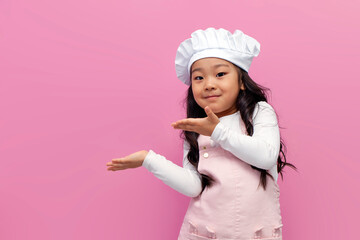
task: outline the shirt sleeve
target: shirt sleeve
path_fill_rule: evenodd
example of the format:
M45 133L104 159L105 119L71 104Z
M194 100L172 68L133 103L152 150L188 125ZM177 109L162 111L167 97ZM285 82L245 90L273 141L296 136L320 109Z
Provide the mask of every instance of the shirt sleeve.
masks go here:
M199 195L202 189L201 179L201 175L197 172L194 166L188 161L187 156L189 149L188 143L184 140L183 157L183 167L181 167L168 160L163 156L154 152L154 151L150 149L144 160L143 165L146 169L150 171L153 175L175 190L187 196L191 197L195 197Z
M222 148L230 152L240 159L249 164L262 169L270 170L276 164L280 149L280 134L276 114L271 105L264 101L259 101L255 108L253 116L253 122L254 132L251 137L240 132L235 131L219 121L210 137L214 141L218 143Z

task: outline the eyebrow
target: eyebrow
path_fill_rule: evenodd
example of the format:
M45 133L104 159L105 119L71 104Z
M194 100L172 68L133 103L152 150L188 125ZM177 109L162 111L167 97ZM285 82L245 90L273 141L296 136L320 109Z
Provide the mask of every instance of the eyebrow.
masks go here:
M213 66L213 68L217 68L221 66L229 67L229 65L225 64L217 64ZM196 71L200 71L203 69L201 68L196 68L192 70L192 73Z

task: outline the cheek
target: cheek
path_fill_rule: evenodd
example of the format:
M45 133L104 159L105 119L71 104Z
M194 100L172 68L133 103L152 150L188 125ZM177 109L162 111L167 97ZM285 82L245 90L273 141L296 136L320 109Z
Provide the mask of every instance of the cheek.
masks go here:
M229 86L227 86L227 90L229 94L230 92L230 96L233 98L237 98L238 95L240 90L240 87L237 81L234 80L232 84Z
M239 91L234 91L232 97L235 102L239 94Z
M231 104L236 101L237 97L238 97L239 91L237 91L233 89L232 89L228 91L227 100L228 103Z
M201 92L200 92L195 89L193 89L193 95L196 102L199 106L202 106L202 102L203 100L201 94Z
M197 104L201 106L201 104L202 98L198 95L194 95L194 98L197 103Z
M201 93L198 88L193 86L192 91L193 95L195 99L196 100L200 98L201 97Z

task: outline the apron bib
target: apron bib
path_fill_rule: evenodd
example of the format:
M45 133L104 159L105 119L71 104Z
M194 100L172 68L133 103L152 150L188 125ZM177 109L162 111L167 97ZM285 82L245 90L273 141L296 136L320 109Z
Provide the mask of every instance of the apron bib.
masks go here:
M211 187L206 187L202 194L197 197L191 199L179 233L178 240L199 240L210 239L233 240L250 240L255 239L278 240L282 240L282 225L279 199L280 193L278 184L271 178L267 176L267 184L266 191L259 185L260 177L260 172L254 169L247 163L246 163L218 145L216 146L209 136L199 135L198 141L199 147L199 157L198 172L211 176L215 181Z

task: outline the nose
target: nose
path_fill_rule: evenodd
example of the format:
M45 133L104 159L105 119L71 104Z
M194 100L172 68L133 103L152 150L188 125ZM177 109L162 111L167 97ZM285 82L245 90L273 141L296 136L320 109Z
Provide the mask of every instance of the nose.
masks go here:
M209 77L205 79L204 89L207 90L207 91L216 89L215 79L211 78L213 77Z

